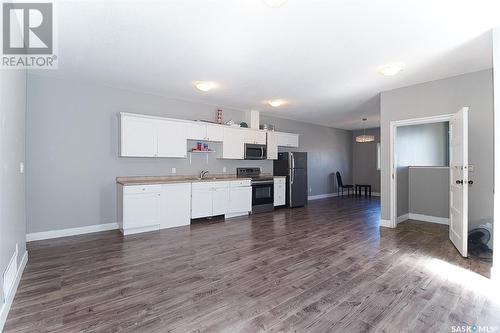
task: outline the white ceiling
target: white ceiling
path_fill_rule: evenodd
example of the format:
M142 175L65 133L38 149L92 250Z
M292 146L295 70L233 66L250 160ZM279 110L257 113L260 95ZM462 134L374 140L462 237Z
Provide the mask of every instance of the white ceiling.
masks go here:
M500 1L416 0L290 0L280 8L269 8L260 0L181 0L159 1L57 1L59 71L38 73L66 78L95 81L119 87L201 102L217 106L244 110L256 109L276 116L348 129L361 128L361 117L368 116L368 126L376 126L379 120L377 94L381 91L492 67L490 28L500 24ZM392 62L403 62L407 66L402 73L393 77L384 77L377 72L380 66ZM213 80L220 84L219 89L206 93L193 89L193 83L198 80ZM275 110L266 105L265 100L282 97L291 103Z

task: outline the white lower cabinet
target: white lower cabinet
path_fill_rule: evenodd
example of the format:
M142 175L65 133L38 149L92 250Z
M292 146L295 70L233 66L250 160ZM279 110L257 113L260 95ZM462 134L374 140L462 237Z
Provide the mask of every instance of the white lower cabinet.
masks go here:
M228 209L229 195L229 182L225 181L219 181L217 182L201 182L192 184L191 216L192 219L226 214Z
M178 183L174 184L162 184L161 203L160 211L161 215L161 219L160 228L168 228L186 225L190 224L191 193L191 183Z
M244 215L248 215L252 208L252 190L250 180L243 181L235 181L231 182L230 186L229 201L229 208L228 212L226 216L231 217Z
M274 206L281 206L286 204L286 178L284 177L275 177L274 180Z
M121 196L122 196L121 213L121 229L124 235L161 229L185 225L189 225L190 221L191 184L187 183L179 183L180 184L145 185L123 186Z
M161 185L146 185L144 186L127 186L123 187L123 202L122 231L125 235L133 233L155 230L160 229L161 217L160 209L161 205Z
M192 189L191 202L191 217L192 219L205 217L212 216L212 190L209 188L194 188L194 185Z

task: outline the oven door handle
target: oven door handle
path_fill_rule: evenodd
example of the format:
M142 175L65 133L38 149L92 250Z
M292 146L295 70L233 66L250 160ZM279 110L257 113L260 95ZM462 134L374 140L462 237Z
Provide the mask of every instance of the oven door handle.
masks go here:
M252 181L252 185L261 185L270 184L274 184L274 180L267 180L265 181Z

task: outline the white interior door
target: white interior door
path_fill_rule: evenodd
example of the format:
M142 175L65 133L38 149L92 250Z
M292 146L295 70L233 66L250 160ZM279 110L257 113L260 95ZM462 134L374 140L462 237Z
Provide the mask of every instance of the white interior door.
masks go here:
M468 212L468 108L464 107L453 116L450 122L450 217L449 238L462 256L467 257Z

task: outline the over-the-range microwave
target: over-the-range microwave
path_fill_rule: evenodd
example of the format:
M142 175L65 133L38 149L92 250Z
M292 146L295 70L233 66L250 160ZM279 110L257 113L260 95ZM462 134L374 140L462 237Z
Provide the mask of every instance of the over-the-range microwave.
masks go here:
M253 144L245 144L245 159L248 160L256 160L267 159L267 146L265 145Z

